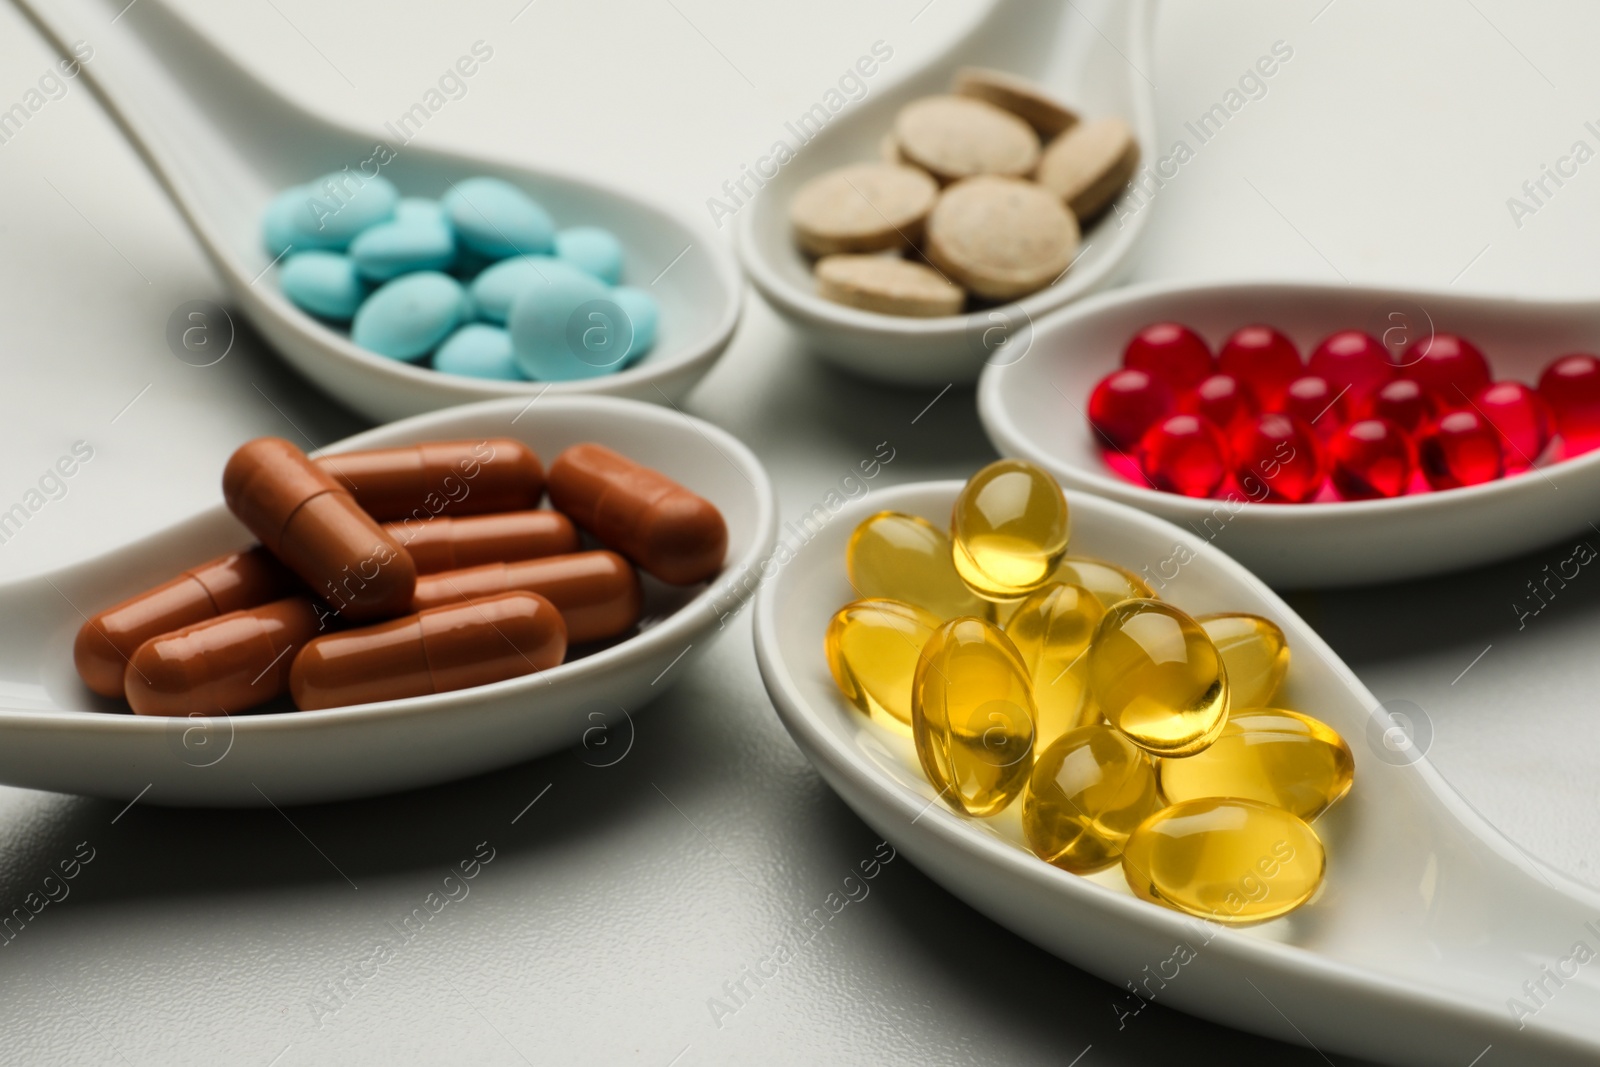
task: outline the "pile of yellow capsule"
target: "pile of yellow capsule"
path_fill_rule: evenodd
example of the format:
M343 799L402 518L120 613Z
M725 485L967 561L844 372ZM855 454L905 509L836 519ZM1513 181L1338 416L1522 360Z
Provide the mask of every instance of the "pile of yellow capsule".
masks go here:
M1314 896L1323 878L1326 853L1310 822L1350 790L1354 760L1344 740L1323 722L1271 704L1290 665L1286 637L1273 622L1250 614L1189 615L1160 599L1137 574L1102 560L1067 555L1070 525L1067 501L1050 474L1021 460L1001 460L969 479L954 505L949 534L920 517L884 511L861 522L848 543L847 569L858 599L838 610L829 625L824 646L832 676L853 705L878 723L912 736L923 771L950 807L969 816L993 817L1021 798L1021 823L1030 848L1047 863L1086 874L1121 863L1128 885L1141 898L1226 924L1257 922L1285 914Z

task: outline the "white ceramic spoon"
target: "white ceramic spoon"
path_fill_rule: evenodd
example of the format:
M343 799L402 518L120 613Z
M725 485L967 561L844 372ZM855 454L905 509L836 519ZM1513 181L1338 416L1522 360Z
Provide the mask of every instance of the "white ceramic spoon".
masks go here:
M277 711L231 717L167 719L131 715L121 702L95 697L77 679L72 663L72 641L85 616L252 540L221 504L135 543L81 564L0 586L0 782L32 788L170 805L243 806L327 801L418 787L500 767L595 738L668 687L722 629L725 616L739 608L776 536L776 507L772 487L759 461L736 438L709 424L663 407L613 397L549 397L534 402L490 401L419 416L351 437L325 451L377 448L429 440L508 436L526 441L547 463L566 445L595 440L658 468L716 504L729 526L726 569L709 585L676 589L646 579L645 617L639 634L547 671L482 687L425 697L315 712Z
M1592 1064L1600 1054L1600 960L1569 968L1559 989L1540 970L1557 970L1579 940L1600 953L1600 895L1536 863L1494 830L1404 740L1400 727L1317 635L1256 577L1194 534L1124 505L1068 489L1073 515L1071 550L1138 570L1183 551L1191 556L1160 593L1190 612L1244 611L1272 618L1287 635L1293 659L1280 703L1326 721L1349 741L1357 762L1353 792L1315 823L1328 851L1328 875L1320 896L1286 918L1243 929L1215 929L1131 895L1117 867L1088 878L1058 870L1025 851L1015 809L987 822L957 815L939 799L920 771L909 740L870 723L838 694L823 657L823 634L831 614L853 597L844 570L845 542L860 519L884 508L908 512L945 526L961 483L953 481L891 487L848 505L758 592L754 624L758 663L781 720L824 778L865 821L950 891L1012 930L1112 983L1116 994L1131 986L1146 989L1155 1001L1271 1037L1399 1064L1463 1067L1494 1045L1489 1063ZM1535 1008L1521 984L1543 980L1551 993L1531 1017L1515 1018L1507 1003L1512 996ZM1130 994L1116 1010L1131 1013L1140 1005Z
M356 130L324 119L285 99L240 66L159 0L17 0L64 55L80 39L95 49L81 73L158 177L221 275L238 307L286 360L325 391L378 422L466 402L503 396L594 394L624 396L656 402L681 398L709 369L729 341L739 315L743 287L734 259L722 244L679 215L635 195L574 173L455 154L401 142L387 130ZM262 211L276 193L347 166L356 173L381 141L397 154L380 171L406 195L438 197L455 181L477 174L495 175L521 187L543 203L559 225L596 224L616 232L628 255L625 283L649 289L661 307L660 331L655 348L635 366L610 376L565 383L502 382L446 375L374 354L355 345L346 334L305 314L285 299L260 237Z
M853 105L830 122L739 212L739 257L756 288L807 339L814 354L851 372L890 383L917 386L972 382L988 360L1003 361L1026 344L1031 321L1113 281L1123 268L1148 217L1148 211L1111 211L1085 233L1079 259L1059 282L1013 304L960 316L918 319L870 313L817 297L809 261L795 246L789 226L789 204L795 192L812 177L845 164L878 159L879 143L903 105L916 97L948 91L952 75L962 65L986 66L1021 75L1044 85L1088 118L1121 116L1135 129L1144 163L1156 159L1150 51L1151 14L1148 0L1091 0L1041 3L1037 0L999 0L976 28L906 79Z
M1194 326L1214 347L1239 326L1261 321L1283 330L1305 354L1337 329L1361 328L1396 343L1434 331L1459 333L1476 343L1490 359L1495 378L1536 383L1541 369L1557 356L1600 347L1600 305L1317 284L1228 283L1139 285L1103 295L1038 324L1031 350L1019 361L986 369L978 393L980 417L997 450L1045 466L1066 486L1117 499L1178 523L1215 544L1276 587L1325 587L1414 578L1487 563L1579 534L1592 534L1600 483L1600 453L1591 453L1482 485L1384 500L1283 505L1186 498L1127 481L1107 467L1086 422L1087 400L1096 381L1118 366L1127 338L1147 323L1170 318Z

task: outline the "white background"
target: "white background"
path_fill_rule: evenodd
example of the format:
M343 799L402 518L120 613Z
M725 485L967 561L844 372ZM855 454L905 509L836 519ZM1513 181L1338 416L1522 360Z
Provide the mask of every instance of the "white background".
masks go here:
M67 901L50 907L0 954L0 1061L168 1063L885 1063L1036 1062L1141 1063L1162 1056L1321 1064L1317 1052L1277 1047L1151 1006L1118 1030L1116 993L978 917L900 860L719 1030L706 1005L874 851L875 839L828 791L783 734L760 688L744 621L639 721L632 751L613 768L575 751L453 787L293 813L181 813L121 805L0 789L0 911L17 904L82 839L97 850ZM1600 291L1600 161L1591 162L1518 228L1505 201L1600 122L1599 11L1576 2L1193 2L1163 8L1152 77L1165 146L1279 39L1295 57L1159 194L1135 278L1302 278L1581 298ZM980 13L960 0L824 0L778 5L719 0L517 0L447 4L241 0L222 11L194 0L182 5L248 67L303 103L372 129L406 109L476 39L491 43L495 59L420 134L431 145L589 168L695 213L876 39L896 49L872 91L901 76ZM0 150L0 509L16 501L75 439L91 441L96 456L21 533L0 546L0 580L70 563L162 527L214 500L221 464L235 443L296 424L323 443L361 426L287 372L248 335L217 368L189 368L167 351L164 323L178 304L223 293L177 215L80 83ZM1600 883L1600 815L1594 808L1600 579L1579 580L1520 632L1511 605L1564 547L1479 571L1407 586L1292 598L1381 698L1413 700L1428 716L1438 768L1517 843L1587 882ZM745 438L774 474L786 519L803 512L884 439L897 449L885 481L964 476L990 457L968 391L952 390L912 425L936 392L889 391L822 369L754 296L732 349L687 406ZM310 1007L484 838L498 850L467 900L446 910L318 1028ZM18 100L55 59L16 11L0 6L0 110ZM548 784L551 790L513 827L509 819Z

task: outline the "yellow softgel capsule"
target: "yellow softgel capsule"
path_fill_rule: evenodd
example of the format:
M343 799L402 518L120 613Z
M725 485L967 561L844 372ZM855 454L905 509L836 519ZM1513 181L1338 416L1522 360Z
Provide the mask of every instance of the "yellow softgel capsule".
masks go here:
M1314 830L1302 819L1288 811L1251 800L1232 798L1208 798L1177 803L1150 816L1133 831L1123 848L1123 870L1130 888L1141 898L1220 923L1245 924L1280 917L1312 898L1321 883L1325 869L1325 850Z
M1022 791L1032 767L1035 711L1024 663L1002 630L983 620L966 616L942 624L924 646L916 671L913 690L912 725L917 754L929 780L951 806L969 815L988 816L1003 810Z
M1083 717L1087 684L1087 648L1104 610L1092 592L1077 586L1049 583L1021 602L1005 625L1005 631L1028 669L1037 713L1035 744L1040 751L1064 733L1088 723Z
M1215 645L1224 663L1229 683L1231 708L1242 709L1267 706L1283 681L1289 667L1290 653L1285 635L1276 624L1260 616L1242 613L1224 613L1195 617Z
M1160 761L1159 780L1165 797L1172 803L1208 797L1233 797L1253 800L1284 809L1308 821L1348 793L1353 782L1354 764L1352 753L1342 737L1324 723L1292 711L1262 708L1231 712L1219 739L1204 751L1185 758Z
M1157 595L1151 587L1133 572L1105 561L1087 557L1065 556L1051 576L1050 581L1080 586L1092 592L1106 609L1125 599L1157 599Z
M943 620L964 615L986 617L988 605L963 584L953 567L951 539L945 532L921 517L887 510L868 517L857 526L847 545L846 564L849 579L859 598L888 598L919 606Z
M1186 756L1202 750L1214 742L1225 724L1229 702L1228 676L1216 647L1196 621L1169 604L1149 598L1124 601L1107 610L1097 627L1087 658L1090 692L1109 723L1127 734L1132 741L1158 756Z
M1076 873L1091 873L1116 863L1130 834L1155 810L1157 799L1155 766L1149 756L1108 725L1091 725L1071 731L1043 750L1034 764L1023 799L1022 822L1031 850L1051 864Z
M830 621L825 637L825 653L831 674L846 698L869 718L906 734L912 722L912 688L921 651L941 622L936 616L918 606L881 598L856 601L839 610Z
M952 509L953 562L958 575L972 590L985 599L1003 601L1020 599L1046 583L1066 552L1070 530L1068 504L1058 484L1045 470L1021 460L1002 460L984 467L965 484Z

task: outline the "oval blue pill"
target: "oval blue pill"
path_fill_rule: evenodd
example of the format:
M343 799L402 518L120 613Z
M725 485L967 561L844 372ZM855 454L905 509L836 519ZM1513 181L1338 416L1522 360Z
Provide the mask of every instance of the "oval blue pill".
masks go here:
M388 282L369 296L355 313L351 334L356 344L382 355L401 360L417 359L431 352L462 322L469 308L469 301L465 291L455 279L438 272L417 272Z
M368 279L384 281L415 271L443 270L451 265L455 257L455 242L451 229L441 221L397 218L374 226L360 233L350 245L349 254L361 274Z
M349 321L356 312L366 294L367 288L360 278L350 257L339 253L322 251L310 251L291 255L281 265L279 278L282 291L292 303L311 314L334 321Z
M301 239L295 224L295 213L309 195L304 186L285 190L272 199L263 215L263 242L268 253L275 258L281 257L299 244L302 251L309 251L322 246Z
M434 354L432 367L439 372L478 378L505 380L523 380L524 376L513 357L512 343L508 332L502 328L479 323L471 323L459 328L445 340Z
M608 284L615 285L620 280L623 268L623 250L620 242L611 232L597 227L575 227L558 232L555 238L556 253L559 258L580 268Z
M610 294L611 298L622 310L629 320L632 331L632 341L623 366L632 363L647 353L655 344L659 319L659 306L653 296L644 290L631 287L615 287Z
M513 304L508 321L516 360L525 374L531 379L558 381L583 379L612 374L623 366L632 343L632 327L627 315L611 297L611 291L602 283L580 271L552 273L549 283L526 289Z
M547 256L519 256L501 261L485 269L473 280L470 290L478 317L493 323L505 323L513 304L526 290L549 283L551 278L558 276L585 276L584 272L569 263Z
M554 222L542 207L520 189L502 180L485 177L476 177L454 183L441 202L462 246L496 259L510 256L547 253L554 249Z
M425 198L413 197L405 197L398 202L394 216L396 220L412 222L417 221L436 222L442 225L449 225L440 201Z
M297 235L312 247L342 250L363 230L392 218L400 197L395 186L383 177L367 177L357 172L341 171L326 175L301 188L289 218Z

